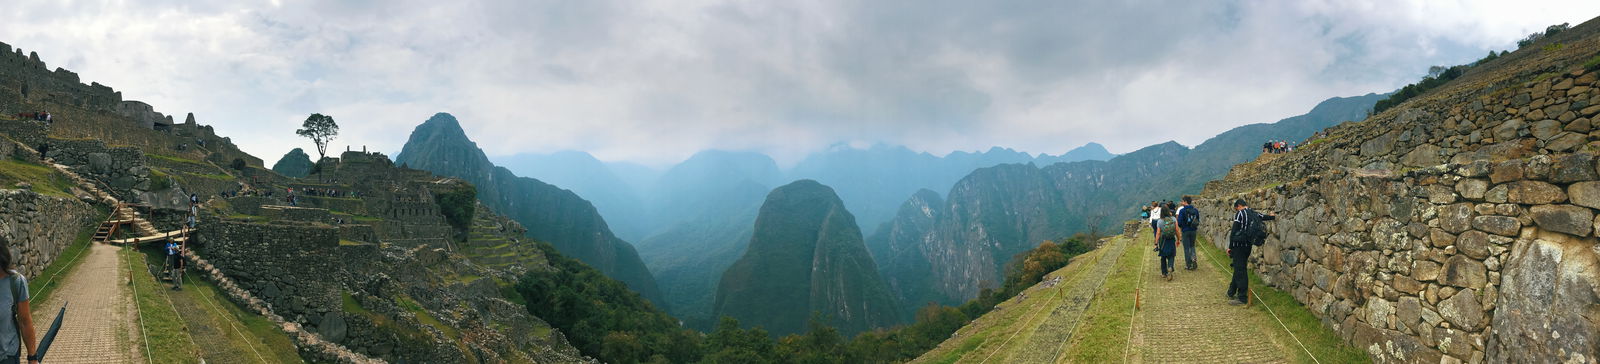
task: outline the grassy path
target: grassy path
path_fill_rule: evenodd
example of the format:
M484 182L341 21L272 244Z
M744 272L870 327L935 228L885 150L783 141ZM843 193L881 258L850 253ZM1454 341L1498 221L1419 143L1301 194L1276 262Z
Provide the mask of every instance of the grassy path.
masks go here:
M1274 340L1267 340L1268 322L1263 322L1261 315L1246 307L1229 305L1225 293L1230 277L1215 264L1202 264L1194 271L1182 270L1183 263L1176 264L1178 270L1171 281L1161 278L1159 270L1159 258L1151 254L1151 261L1143 272L1142 305L1134 326L1133 342L1139 344L1131 361L1158 363L1269 363L1286 361L1285 350ZM1176 260L1183 261L1182 253L1180 248ZM1143 245L1144 250L1149 251L1149 245Z
M140 279L156 284L150 292L160 298L150 300L151 306L141 306L149 319L153 310L155 318L176 321L162 324L180 326L195 351L195 359L185 359L185 362L198 362L200 358L208 362L269 363L297 363L301 361L288 337L275 329L266 319L257 315L249 314L227 299L212 285L191 269L184 275L183 290L171 290L171 282L157 281L153 275L144 274ZM152 264L164 262L164 252L157 246L150 245L132 254ZM174 339L181 346L184 342ZM141 295L145 287L140 285ZM168 317L167 312L176 313ZM151 270L159 269L152 265Z

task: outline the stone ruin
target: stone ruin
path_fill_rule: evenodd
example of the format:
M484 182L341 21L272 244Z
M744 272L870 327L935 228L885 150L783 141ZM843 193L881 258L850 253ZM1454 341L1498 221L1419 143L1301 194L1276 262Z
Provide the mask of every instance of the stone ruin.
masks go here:
M1226 178L1208 184L1198 205L1204 215L1202 231L1211 242L1225 249L1234 199L1244 199L1263 212L1277 212L1267 244L1255 250L1251 265L1269 285L1290 293L1349 342L1380 362L1595 362L1600 359L1600 202L1600 129L1594 124L1600 116L1600 73L1577 66L1600 48L1600 36L1567 34L1565 50L1520 52L1472 70L1453 83L1366 120L1330 128L1330 137L1289 154L1268 156L1236 167Z

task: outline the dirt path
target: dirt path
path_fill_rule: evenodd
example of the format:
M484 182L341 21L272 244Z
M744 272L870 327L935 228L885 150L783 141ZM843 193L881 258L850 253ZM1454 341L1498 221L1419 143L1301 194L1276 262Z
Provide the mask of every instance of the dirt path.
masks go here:
M32 307L36 329L41 337L58 314L63 303L70 303L63 325L47 355L50 363L126 363L143 362L138 349L129 344L137 342L138 330L131 316L135 309L127 284L128 278L119 258L118 247L97 243L90 243L89 250L80 257L83 261L61 280L53 283L58 286L46 301L34 303Z
M1264 363L1287 362L1284 349L1271 341L1266 330L1275 328L1264 327L1259 313L1242 306L1229 305L1225 293L1227 286L1227 275L1204 255L1198 257L1199 269L1193 271L1183 270L1183 255L1180 247L1175 265L1178 271L1171 282L1160 277L1158 257L1152 253L1150 262L1146 266L1141 290L1143 303L1136 319L1133 343L1137 343L1132 362L1167 363L1195 362Z

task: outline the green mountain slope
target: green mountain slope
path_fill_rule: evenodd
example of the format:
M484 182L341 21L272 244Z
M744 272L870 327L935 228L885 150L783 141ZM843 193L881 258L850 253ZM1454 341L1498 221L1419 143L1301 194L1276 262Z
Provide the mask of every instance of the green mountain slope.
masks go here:
M439 175L461 178L476 186L479 199L485 204L527 227L527 237L550 243L563 253L595 267L608 276L623 282L646 298L664 305L654 279L631 244L614 236L604 220L590 203L570 191L530 178L516 176L508 170L491 164L482 151L467 137L454 117L446 113L438 113L416 128L396 159L397 164L432 172Z
M801 180L773 190L762 205L749 246L742 257L724 273L717 292L715 314L733 317L750 326L764 327L775 336L804 331L811 312L819 313L831 324L847 335L899 322L898 306L868 255L854 219L831 188L811 180Z

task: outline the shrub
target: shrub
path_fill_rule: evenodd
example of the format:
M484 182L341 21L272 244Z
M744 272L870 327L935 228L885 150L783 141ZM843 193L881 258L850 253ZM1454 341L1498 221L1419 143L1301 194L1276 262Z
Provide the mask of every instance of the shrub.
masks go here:
M472 184L461 183L459 187L446 191L435 191L434 197L448 223L464 237L471 225L476 208L476 189Z
M247 163L241 158L234 158L230 164L231 168L242 171L247 167Z

